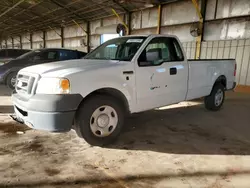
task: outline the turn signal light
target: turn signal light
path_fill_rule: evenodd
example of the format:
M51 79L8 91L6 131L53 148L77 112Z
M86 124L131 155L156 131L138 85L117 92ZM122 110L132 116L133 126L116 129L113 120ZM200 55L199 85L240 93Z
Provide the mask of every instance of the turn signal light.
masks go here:
M65 91L67 93L69 91L70 87L70 83L68 79L61 79L60 82L60 86L64 93Z

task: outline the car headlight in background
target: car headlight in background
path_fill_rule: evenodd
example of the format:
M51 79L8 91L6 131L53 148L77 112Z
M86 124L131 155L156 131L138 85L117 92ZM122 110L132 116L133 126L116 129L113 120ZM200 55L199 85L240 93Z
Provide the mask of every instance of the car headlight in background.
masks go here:
M9 61L0 61L0 65L3 65L9 63L11 61L7 60Z
M70 83L68 79L64 78L41 78L38 82L38 87L37 85L36 93L41 94L66 94L70 93Z

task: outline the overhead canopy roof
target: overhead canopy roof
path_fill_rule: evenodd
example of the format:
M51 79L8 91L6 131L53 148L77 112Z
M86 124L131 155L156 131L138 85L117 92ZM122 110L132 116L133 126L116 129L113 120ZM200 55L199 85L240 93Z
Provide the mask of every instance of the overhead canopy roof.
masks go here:
M48 30L50 26L51 27L59 27L68 25L72 24L72 20L75 20L77 22L90 21L114 15L111 8L115 9L118 14L134 11L145 8L162 3L167 3L176 0L5 0L0 2L0 36L9 36L24 33L44 30Z

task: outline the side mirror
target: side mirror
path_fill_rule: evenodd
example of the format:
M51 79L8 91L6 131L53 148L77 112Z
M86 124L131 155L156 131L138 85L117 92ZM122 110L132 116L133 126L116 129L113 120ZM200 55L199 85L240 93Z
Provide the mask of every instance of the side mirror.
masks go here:
M139 61L139 66L151 66L152 64L152 62L146 61Z
M143 54L142 53L139 59L138 58L139 66L151 66L156 64L157 63L163 62L162 61L162 56L161 49L159 48L155 48L157 49L151 49L147 52Z
M160 61L158 60L162 59L161 49L157 48L158 49L153 49L149 50L146 54L146 60L150 62Z

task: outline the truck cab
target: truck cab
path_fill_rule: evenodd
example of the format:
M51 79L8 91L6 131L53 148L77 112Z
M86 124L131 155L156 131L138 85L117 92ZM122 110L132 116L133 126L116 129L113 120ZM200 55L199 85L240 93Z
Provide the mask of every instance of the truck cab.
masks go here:
M180 42L176 36L168 35L151 35L147 36L129 36L117 38L106 42L87 55L84 59L59 62L38 65L25 68L20 71L17 76L16 92L12 96L15 109L14 119L35 129L39 129L56 132L63 132L74 129L78 135L83 138L91 145L103 145L108 144L117 138L122 129L126 114L140 112L196 98L205 97L205 105L207 109L216 111L220 109L224 102L225 90L233 89L235 84L235 60L210 60L188 61L186 57Z

